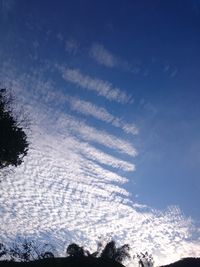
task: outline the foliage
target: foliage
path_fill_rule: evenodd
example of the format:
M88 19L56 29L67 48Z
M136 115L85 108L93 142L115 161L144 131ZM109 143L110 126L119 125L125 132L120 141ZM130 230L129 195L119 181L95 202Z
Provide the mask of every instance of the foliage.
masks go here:
M28 262L30 261L47 258L54 258L54 256L53 252L49 251L50 246L46 244L42 245L37 245L35 242L24 239L21 244L19 243L14 243L9 247L7 248L4 244L0 243L0 258L4 256L7 260L14 261Z
M143 253L141 253L143 252L139 253L135 256L137 257L139 266L144 267L150 267L154 266L154 261L152 255L147 252Z
M85 252L83 248L78 245L74 243L73 243L69 245L67 249L67 254L71 257L83 257L85 254Z
M120 247L116 247L116 245L115 241L109 241L103 249L101 243L98 243L98 247L96 252L91 253L78 245L74 243L70 244L67 249L67 254L72 257L92 257L104 259L108 259L121 263L127 258L130 258L130 256L128 252L130 248L129 247L127 244Z
M28 146L27 137L21 125L19 120L14 117L12 108L13 100L11 96L6 89L0 89L0 169L10 165L17 166L21 164L23 157L27 154Z
M122 246L117 248L116 245L115 241L110 241L109 244L108 242L102 252L100 257L102 258L106 258L111 259L115 261L122 263L125 259L130 257L129 252L130 248L128 244L126 244Z

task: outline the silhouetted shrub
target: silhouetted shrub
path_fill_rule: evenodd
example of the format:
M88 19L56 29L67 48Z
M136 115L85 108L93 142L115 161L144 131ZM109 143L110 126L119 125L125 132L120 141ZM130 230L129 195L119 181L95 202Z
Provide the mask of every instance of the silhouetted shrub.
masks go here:
M67 248L67 255L69 255L71 257L81 257L85 256L85 253L83 248L78 245L74 243L70 244Z
M143 252L139 253L135 256L137 257L139 266L144 267L150 267L154 266L154 263L153 256L147 252L143 253L141 253Z
M105 247L102 251L100 256L101 258L105 258L109 259L122 263L126 258L130 258L129 252L130 248L128 244L126 244L122 246L117 248L116 245L115 241L109 241L111 242L107 243Z
M27 154L28 146L27 137L19 121L14 117L13 112L11 106L13 101L6 89L0 89L0 169L10 165L17 166L21 164L23 157Z
M130 258L129 252L128 252L130 248L129 247L127 244L120 247L116 247L115 241L109 241L111 242L107 243L105 247L103 249L101 243L98 244L98 248L96 252L91 253L87 250L74 243L70 244L67 249L67 255L70 255L68 256L78 258L81 257L90 257L97 258L106 259L114 261L121 263L127 258Z

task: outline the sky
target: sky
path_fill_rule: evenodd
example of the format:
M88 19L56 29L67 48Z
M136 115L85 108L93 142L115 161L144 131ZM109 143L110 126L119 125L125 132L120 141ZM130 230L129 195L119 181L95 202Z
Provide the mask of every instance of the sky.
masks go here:
M9 242L23 236L53 243L59 255L65 253L63 249L71 242L76 242L94 250L99 239L105 241L114 238L120 244L130 243L133 253L147 251L153 254L157 265L167 263L189 256L200 256L200 216L199 212L200 194L200 118L200 51L200 0L150 1L145 0L107 1L87 0L32 1L0 0L0 86L10 88L15 96L16 113L23 109L29 121L27 132L31 147L22 165L10 171L0 182L0 230L2 242Z

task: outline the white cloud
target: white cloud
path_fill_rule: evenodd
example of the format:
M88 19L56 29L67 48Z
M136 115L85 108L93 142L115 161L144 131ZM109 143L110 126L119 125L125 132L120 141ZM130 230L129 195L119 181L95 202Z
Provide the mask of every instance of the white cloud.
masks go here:
M119 243L130 243L133 253L147 250L152 253L157 260L157 264L163 264L180 258L184 256L198 256L199 244L191 239L192 222L183 216L177 207L172 207L165 212L160 212L146 208L146 209L138 207L135 210L134 205L127 205L123 201L126 197L125 193L122 188L113 185L99 178L98 175L102 175L100 170L96 170L96 174L92 175L90 166L86 160L76 153L73 149L73 145L68 137L63 143L62 136L53 136L40 130L34 138L34 150L31 150L23 165L11 176L2 182L1 193L0 197L2 210L0 227L3 239L13 238L17 235L29 235L34 234L34 238L40 239L47 242L51 240L58 248L68 244L68 242L76 242L85 245L94 250L98 235L106 238L117 237ZM123 194L123 197L118 197L118 194ZM88 164L88 169L84 166Z
M95 59L98 63L107 67L109 67L111 68L118 65L118 60L116 56L115 56L102 45L97 43L94 43L91 48L90 51L90 56Z
M65 50L69 53L73 55L76 55L79 50L79 44L76 40L72 39L70 39L66 41L65 46Z
M90 57L94 59L98 64L103 65L106 67L111 68L112 68L116 67L129 72L135 74L135 75L140 73L142 69L140 65L142 64L134 63L136 64L131 64L126 60L123 59L118 56L114 55L112 52L107 49L101 44L97 43L93 43L89 51L89 53Z
M105 131L101 131L92 127L88 125L84 122L74 117L59 111L59 106L64 103L70 99L68 95L65 96L63 93L55 93L54 89L54 85L50 82L44 82L39 79L35 80L35 82L32 76L26 75L19 79L20 82L13 82L15 78L11 79L12 81L11 86L20 91L20 95L24 98L24 102L27 97L31 98L33 105L38 105L39 102L43 101L43 105L47 105L42 112L38 113L29 110L30 114L34 115L33 121L37 121L39 119L44 126L46 124L45 117L47 113L54 112L54 119L56 116L56 122L59 127L65 127L68 131L82 140L101 144L119 152L127 154L131 156L136 156L137 152L134 146L130 143L125 140L110 134ZM29 92L26 92L26 88L29 88ZM53 127L55 122L52 122ZM52 127L51 127L52 132L54 129ZM116 123L117 119L113 122ZM55 101L57 103L55 106Z
M67 68L64 70L62 70L63 77L65 80L70 82L82 88L87 89L87 90L96 92L97 94L106 98L111 101L115 101L121 103L126 103L130 101L130 96L129 96L118 88L114 87L113 86L110 82L102 80L97 78L93 78L87 75L82 74L78 69L73 69Z
M93 104L93 103L76 98L72 97L74 98L70 98L70 105L72 109L80 113L91 116L107 123L109 123L114 126L122 129L124 132L134 134L132 135L138 134L138 128L133 124L124 122L122 119L116 117L109 113L106 109L102 107L98 107L98 106Z
M73 133L73 134L86 141L88 141L101 144L103 145L119 152L127 154L131 156L135 156L137 155L137 151L136 150L132 144L120 138L113 135L106 133L108 132L98 130L93 127L87 125L83 122L78 120L73 119L73 117L66 115L64 115L60 114L58 120L57 118L57 123L64 128L69 129L69 131Z
M110 123L114 120L114 116L108 112L105 108L99 107L90 102L86 101L73 97L70 100L70 105L72 109L83 114L92 116L96 118L105 122Z
M82 122L66 113L62 113L59 109L51 104L52 98L40 99L38 92L39 88L45 89L44 96L51 88L51 83L45 84L41 81L31 80L29 76L25 75L15 82L17 92L21 92L19 96L32 115L33 119L30 150L23 164L1 182L0 195L1 211L0 228L2 241L9 241L20 235L26 235L42 241L53 242L59 253L63 253L63 247L73 241L94 250L98 236L109 238L115 237L120 244L129 243L133 253L147 250L154 255L157 264L165 264L185 256L197 256L200 249L199 240L193 237L193 230L197 232L193 221L185 217L177 207L170 207L164 212L152 209L138 203L133 203L128 192L123 187L123 183L127 181L127 177L121 176L121 170L126 171L133 166L123 160L114 157L86 142L87 138L83 135L89 135L88 140L95 140L106 135L110 136L106 141L113 147L126 151L131 148L129 143L123 148L123 141L118 138L112 143L110 139L112 136L88 126ZM61 96L58 100L58 106L64 100ZM79 130L78 128L82 128L77 137L75 132ZM9 78L13 81L17 78L13 76ZM6 77L5 72L1 77ZM85 142L81 141L81 135Z

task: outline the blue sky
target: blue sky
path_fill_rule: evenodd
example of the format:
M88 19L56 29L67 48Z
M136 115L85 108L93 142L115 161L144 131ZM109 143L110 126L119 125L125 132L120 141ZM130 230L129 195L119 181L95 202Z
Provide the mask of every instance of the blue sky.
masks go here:
M93 200L103 215L97 220L90 218L91 227L90 231L82 230L85 234L79 234L78 224L60 223L64 215L56 222L70 230L64 234L60 226L59 238L64 240L68 234L69 240L87 240L87 232L92 236L100 235L115 236L121 241L130 241L127 237L131 227L131 218L106 233L105 228L110 219L116 223L125 216L138 219L138 230L144 223L148 229L149 225L143 221L144 216L150 217L149 221L155 220L155 232L146 234L143 244L137 243L142 248L147 248L156 255L169 262L168 254L173 255L176 251L177 257L185 256L186 250L191 255L199 255L199 224L200 182L199 178L200 164L200 143L199 139L200 121L199 93L200 73L200 34L200 1L94 1L28 1L0 0L0 37L1 83L11 88L17 96L20 103L26 108L31 120L31 150L23 166L18 169L15 177L20 177L18 182L12 177L5 181L5 188L13 187L18 193L18 198L15 203L6 204L13 191L4 195L2 209L4 220L9 217L12 224L12 207L16 204L16 214L23 205L28 206L16 216L16 222L22 221L27 226L26 235L36 232L50 233L54 224L50 221L37 220L37 230L26 221L30 210L22 191L23 186L30 196L34 196L34 204L30 202L36 218L42 213L52 211L55 207L55 215L67 208L73 219L79 221L67 204L75 197L70 192L74 192L77 200L82 198L80 213L84 210L84 205L90 210ZM41 192L39 196L30 189L30 183L42 187L47 181L51 184L45 185L68 195L67 200L59 205L55 196L55 191ZM173 221L178 223L177 232L169 232L169 240L160 245L160 253L155 246L161 241L166 229L172 227ZM3 224L4 238L19 235L25 227L20 224L13 233L7 224ZM105 211L105 202L114 205L119 202L123 204L120 215L111 215L109 210ZM81 195L76 192L76 178L81 188ZM39 199L43 204L44 210L36 209ZM151 248L149 234L153 240L160 236ZM99 200L97 191L106 198ZM48 207L47 195L53 204ZM181 238L174 244L175 237ZM44 157L44 162L39 161L40 157ZM182 225L185 230L178 232ZM186 248L179 251L178 246ZM33 177L28 181L31 172ZM137 229L140 239L141 235Z

